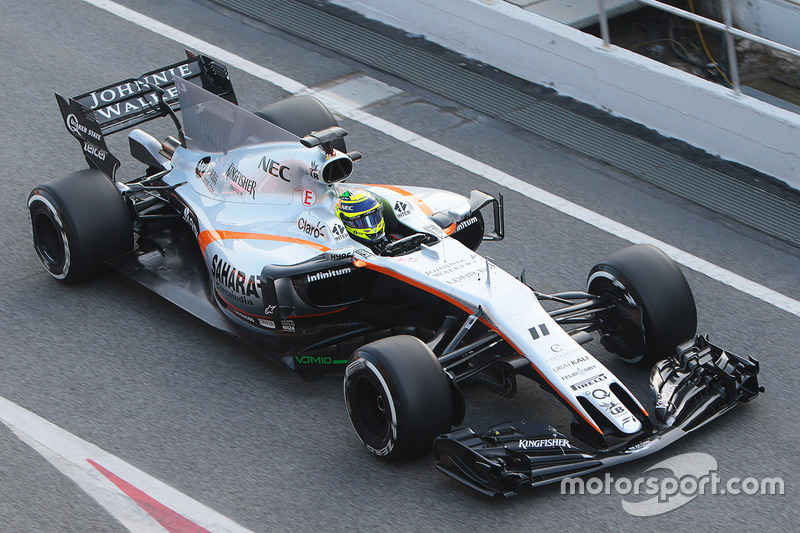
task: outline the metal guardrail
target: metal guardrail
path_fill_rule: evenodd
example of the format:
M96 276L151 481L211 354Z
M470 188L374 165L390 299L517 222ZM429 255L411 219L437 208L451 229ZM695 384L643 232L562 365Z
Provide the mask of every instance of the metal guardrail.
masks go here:
M738 64L734 42L734 37L746 39L794 56L800 57L800 50L796 49L739 29L732 26L732 19L731 0L721 0L723 5L723 16L724 22L719 22L673 6L657 0L637 0L641 3L724 32L726 39L728 62L733 90L737 95L741 94ZM605 7L605 0L598 0L601 35L605 47L610 47L610 34L608 26L608 19ZM793 3L800 4L797 0L785 0Z
M769 179L738 166L709 165L707 155L703 153L701 162L688 155L681 143L665 143L655 132L615 129L566 105L564 99L546 91L529 91L461 63L421 43L419 39L395 38L358 18L349 18L340 11L326 10L328 3L305 0L211 0L212 2L311 43L321 49L328 49L370 67L390 74L463 106L575 151L702 207L794 246L800 249L800 202L769 186Z

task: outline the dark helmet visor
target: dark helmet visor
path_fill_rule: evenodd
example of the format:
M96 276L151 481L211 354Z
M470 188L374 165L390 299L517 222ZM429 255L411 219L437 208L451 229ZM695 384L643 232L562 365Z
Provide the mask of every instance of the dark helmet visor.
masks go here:
M344 217L343 221L345 225L356 229L370 229L378 226L383 218L380 208L354 217Z

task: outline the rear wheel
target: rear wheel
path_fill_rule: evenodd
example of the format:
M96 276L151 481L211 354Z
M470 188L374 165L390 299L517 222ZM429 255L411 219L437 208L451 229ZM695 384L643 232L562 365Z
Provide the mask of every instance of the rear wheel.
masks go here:
M453 420L453 403L448 379L435 356L427 346L416 337L401 335L375 341L356 350L345 372L344 395L350 419L357 434L370 452L385 459L405 459L421 456L429 451L435 437L449 430Z
M101 273L105 267L104 262L133 250L133 232L132 221L125 202L113 183L102 172L95 170L81 170L34 188L27 199L34 247L43 265L50 275L64 283L73 283L89 279Z
M626 362L652 364L673 354L677 346L696 336L697 320L695 302L689 285L677 264L662 251L651 245L634 245L616 252L593 267L587 280L587 291L592 294L608 297L614 307L602 317L604 323L601 329L603 345Z
M313 97L304 95L287 98L269 105L254 114L298 136L303 137L315 131L320 131L332 127L338 126L338 122L325 105ZM334 148L344 153L347 152L344 139L340 138L331 143Z

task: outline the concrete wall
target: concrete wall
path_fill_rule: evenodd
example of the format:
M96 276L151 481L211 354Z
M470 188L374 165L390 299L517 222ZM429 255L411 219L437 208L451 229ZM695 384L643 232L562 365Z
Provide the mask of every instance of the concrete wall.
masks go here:
M800 0L733 0L732 5L735 24L742 29L749 32L800 50Z
M412 33L422 34L429 40L527 80L552 87L560 93L647 126L665 135L677 138L726 159L738 162L761 171L800 189L800 116L747 96L737 96L730 90L618 47L604 48L600 40L500 0L332 0L339 4L369 17Z

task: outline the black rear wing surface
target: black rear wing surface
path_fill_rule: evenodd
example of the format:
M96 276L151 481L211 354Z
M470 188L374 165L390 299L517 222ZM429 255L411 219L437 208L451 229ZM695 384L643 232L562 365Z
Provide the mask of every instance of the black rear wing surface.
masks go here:
M80 143L89 167L100 169L112 179L121 162L109 152L104 139L105 135L111 134L169 114L180 109L177 90L174 84L174 76L180 76L235 104L237 100L225 66L203 55L195 55L187 50L187 59L146 73L137 78L127 79L74 97L68 98L56 93L56 97L67 129Z

